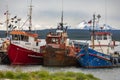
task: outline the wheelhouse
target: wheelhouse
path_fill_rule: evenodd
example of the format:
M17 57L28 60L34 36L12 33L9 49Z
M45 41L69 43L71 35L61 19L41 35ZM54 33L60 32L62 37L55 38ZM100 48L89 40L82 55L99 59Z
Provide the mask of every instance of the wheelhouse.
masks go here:
M94 40L112 40L112 36L111 38L112 34L108 32L95 32L94 36ZM91 38L93 35L92 33L92 35Z
M52 43L57 44L64 44L66 42L67 38L67 34L65 33L50 33L47 35L46 42L48 44L54 44Z
M37 34L33 34L22 31L15 30L15 31L10 32L11 40L20 41L22 41L29 42L30 38L34 38L32 39L36 40L38 36Z

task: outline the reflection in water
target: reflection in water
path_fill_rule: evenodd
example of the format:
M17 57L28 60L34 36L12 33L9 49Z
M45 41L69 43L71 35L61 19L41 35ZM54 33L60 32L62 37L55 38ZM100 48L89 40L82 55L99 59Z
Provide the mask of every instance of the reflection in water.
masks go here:
M100 78L102 80L120 80L120 68L111 68L97 69L88 69L82 68L76 67L78 68L74 67L66 67L62 68L58 67L44 67L40 65L32 65L18 66L14 66L4 65L0 65L0 71L9 71L7 70L11 71L15 71L19 70L27 72L30 71L46 70L47 70L51 72L62 71L67 71L82 72L88 74L88 73L92 74L96 77Z

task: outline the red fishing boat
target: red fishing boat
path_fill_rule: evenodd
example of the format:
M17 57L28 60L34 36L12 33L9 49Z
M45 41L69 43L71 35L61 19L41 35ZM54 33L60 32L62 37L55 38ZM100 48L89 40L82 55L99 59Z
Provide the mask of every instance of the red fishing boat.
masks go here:
M43 55L44 54L40 53L40 40L38 38L38 34L31 32L32 23L31 22L31 17L32 19L31 15L32 11L31 10L32 10L32 6L30 5L30 14L28 20L29 18L29 31L27 32L28 31L18 30L14 30L10 32L10 37L11 39L10 44L8 48L8 56L10 60L11 64L26 64L24 65L29 64L42 64L43 62Z
M42 64L43 54L40 53L40 51L39 40L37 39L38 35L34 33L25 32L25 31L16 30L11 32L10 33L10 34L12 38L11 37L11 42L8 48L8 55L10 59L11 64Z

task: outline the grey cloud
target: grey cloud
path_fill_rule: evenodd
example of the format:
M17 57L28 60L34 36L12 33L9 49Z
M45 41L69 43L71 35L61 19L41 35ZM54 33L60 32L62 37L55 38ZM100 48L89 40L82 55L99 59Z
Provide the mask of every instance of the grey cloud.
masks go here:
M69 23L70 25L74 26L78 24L83 20L87 20L92 19L92 17L93 13L100 14L101 14L102 18L101 17L102 22L105 22L105 18L107 18L108 25L109 24L114 25L118 24L116 25L120 26L120 23L118 23L118 20L120 20L120 15L119 6L120 0L64 0L62 1L64 1L64 8L63 6L64 12L64 18L65 22ZM49 24L53 25L60 21L61 13L61 9L62 7L61 2L62 0L38 0L33 0L33 20L34 24L38 24L41 23L45 24ZM6 6L8 3L9 9L9 10L12 16L17 15L21 17L23 21L24 20L25 20L27 16L28 12L28 8L30 1L31 0L0 0L0 18L2 19L4 18L3 14L6 10ZM106 3L104 2L107 1ZM108 8L105 8L106 7Z

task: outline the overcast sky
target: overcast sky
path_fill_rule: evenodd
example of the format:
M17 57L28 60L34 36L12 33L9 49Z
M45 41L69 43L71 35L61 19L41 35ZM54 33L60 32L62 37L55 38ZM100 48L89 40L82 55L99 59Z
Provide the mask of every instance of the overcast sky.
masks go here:
M71 26L75 28L76 26L84 20L89 21L91 18L92 20L92 16L95 12L96 15L99 14L101 15L100 23L103 24L105 23L115 28L119 28L120 30L120 0L63 0L64 19L64 22ZM60 22L61 12L62 4L62 0L32 0L33 9L32 13L32 22L34 27L35 25L36 29L50 28L53 27L53 28ZM14 17L16 15L22 19L21 23L22 22L23 22L27 19L28 11L28 7L30 4L30 0L0 0L0 22L4 22L5 20L5 16L4 14L7 8L6 6L8 5L8 9L10 14L10 17ZM3 28L2 26L1 28Z

